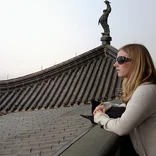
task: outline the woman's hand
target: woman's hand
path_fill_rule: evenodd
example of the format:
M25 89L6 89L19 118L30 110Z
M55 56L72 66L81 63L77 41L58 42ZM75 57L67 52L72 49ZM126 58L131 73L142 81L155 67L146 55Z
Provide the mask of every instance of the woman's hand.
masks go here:
M100 112L105 113L105 106L104 105L100 105L96 107L93 113L94 116L96 112Z

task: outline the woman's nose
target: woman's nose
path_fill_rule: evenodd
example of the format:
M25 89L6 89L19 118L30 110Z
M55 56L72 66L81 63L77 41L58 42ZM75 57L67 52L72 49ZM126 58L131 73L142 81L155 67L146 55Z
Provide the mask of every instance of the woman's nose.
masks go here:
M115 62L113 66L116 67L117 66L117 62Z

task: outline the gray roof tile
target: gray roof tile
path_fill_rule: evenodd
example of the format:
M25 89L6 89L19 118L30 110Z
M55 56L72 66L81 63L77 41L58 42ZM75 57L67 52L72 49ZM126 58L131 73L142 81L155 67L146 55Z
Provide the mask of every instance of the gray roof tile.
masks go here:
M27 112L23 112L11 113L4 116L1 116L0 121L0 136L2 136L0 142L0 155L7 155L5 154L15 155L15 154L20 156L25 155L46 155L44 154L51 155L60 149L64 146L68 144L74 139L80 135L89 128L92 127L91 123L82 118L80 114L86 113L90 113L90 104L85 106L78 106L63 108L56 109L35 111Z

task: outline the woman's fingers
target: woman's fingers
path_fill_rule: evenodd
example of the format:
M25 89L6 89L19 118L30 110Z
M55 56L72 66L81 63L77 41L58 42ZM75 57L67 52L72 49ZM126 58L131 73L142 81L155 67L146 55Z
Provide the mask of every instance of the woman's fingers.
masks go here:
M101 111L101 112L105 113L105 110L104 105L99 105L101 106L97 106L94 111L94 113L93 111L94 116L97 111Z

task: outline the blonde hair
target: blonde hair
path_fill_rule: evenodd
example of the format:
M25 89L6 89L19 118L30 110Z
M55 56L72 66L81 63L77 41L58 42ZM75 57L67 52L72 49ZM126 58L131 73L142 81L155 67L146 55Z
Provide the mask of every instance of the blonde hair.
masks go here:
M154 64L149 52L146 47L140 44L128 44L119 49L122 50L128 54L132 61L131 60L132 66L132 72L130 76L131 77L125 78L123 79L122 86L122 101L125 103L127 103L138 86L145 82L149 82L155 84L156 84L156 70L154 66Z

